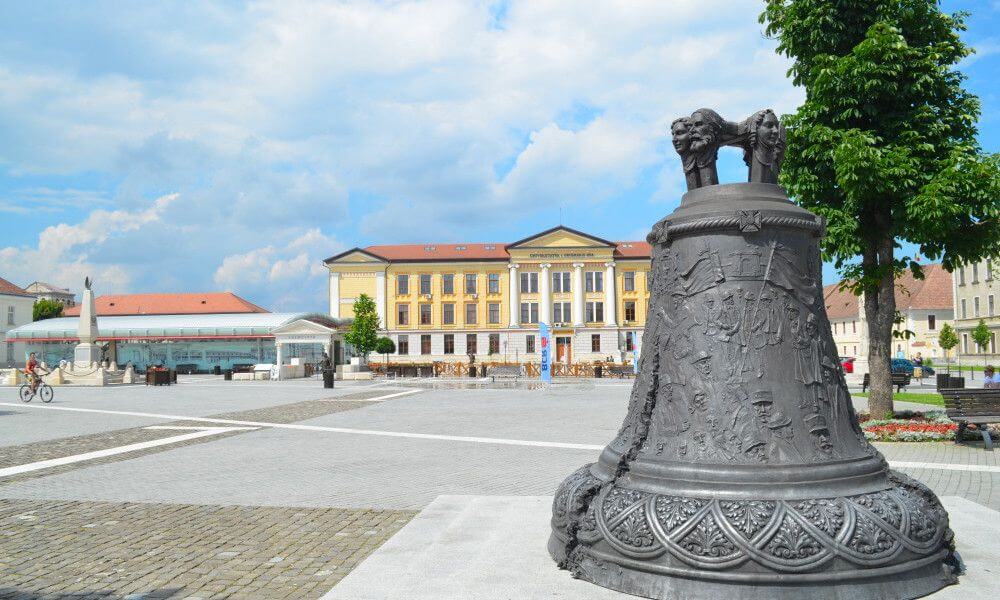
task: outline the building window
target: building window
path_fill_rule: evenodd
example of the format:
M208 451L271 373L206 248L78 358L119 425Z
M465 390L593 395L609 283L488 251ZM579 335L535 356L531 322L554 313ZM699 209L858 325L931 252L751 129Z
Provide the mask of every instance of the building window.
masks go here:
M499 334L489 334L488 341L488 353L491 355L499 353L500 349L500 338Z
M930 313L927 317L927 326L929 330L936 330L936 315Z
M453 325L455 322L455 307L454 303L443 303L442 306L442 323L445 325Z
M988 316L995 316L995 302L994 295L990 294L988 297Z
M603 310L604 304L603 302L586 302L586 322L600 322L604 320Z
M493 294L500 294L500 273L488 273L488 293Z
M601 334L591 334L591 351L597 353L601 352Z
M967 318L967 302L965 298L960 299L961 310L961 314L963 320Z
M477 292L477 287L476 283L477 275L474 273L466 273L465 276L465 294L473 294Z
M972 269L972 279L971 283L975 284L978 283L978 264L973 263L971 267Z
M520 313L521 317L520 321L523 323L538 323L538 302L533 302L529 303L525 302L520 304Z
M985 281L993 281L993 275L992 262L988 259L985 264L986 272L986 276Z
M969 353L969 338L968 334L963 333L962 338L963 352L967 354Z
M562 323L570 321L572 317L571 314L571 303L567 302L557 302L553 304L553 323Z
M964 267L959 267L958 271L959 281L959 285L964 285L966 284L965 279L965 274Z
M624 304L624 321L636 321L636 303L633 301L626 301Z
M488 320L489 324L500 324L500 303L488 303Z
M525 339L526 343L526 353L535 353L535 335L527 335Z
M466 303L465 308L465 324L477 324L477 305L474 303Z
M467 334L466 339L466 355L473 355L478 354L477 347L477 334Z
M553 293L565 293L571 291L570 280L570 272L553 272L552 277Z
M454 274L442 274L442 292L449 295L454 294Z
M444 354L454 354L454 334L445 334L443 342L443 350Z
M520 293L538 293L538 272L522 272L520 275Z
M427 355L431 354L431 334L422 334L421 337L421 355Z
M856 321L852 321L852 333L856 333Z
M399 335L397 339L397 355L408 355L408 335Z
M397 324L401 326L409 325L409 317L408 304L403 303L401 304L397 304Z
M841 356L846 356L847 354L847 346L844 346L843 349L843 355Z
M9 325L15 325L15 306L8 306L7 323Z
M431 295L431 274L420 274L419 278L420 294L425 295Z
M635 347L634 342L634 338L635 332L625 332L625 351L630 352L634 351Z
M419 319L420 325L430 325L432 320L431 304L420 304L419 307L420 321Z
M991 333L990 335L990 339L989 343L990 351L991 355L996 353L996 346L995 333Z
M855 345L856 346L852 346L853 353L856 357L857 353L857 346Z
M402 295L410 294L409 293L408 285L409 279L408 275L402 274L397 276L397 294Z
M13 364L14 360L14 348L13 343L6 343L6 361L8 365Z
M635 291L635 271L626 271L623 273L624 281L624 291Z
M587 272L585 275L585 292L603 292L603 273L599 272Z
M980 299L977 295L973 299L973 313L974 317L980 317Z

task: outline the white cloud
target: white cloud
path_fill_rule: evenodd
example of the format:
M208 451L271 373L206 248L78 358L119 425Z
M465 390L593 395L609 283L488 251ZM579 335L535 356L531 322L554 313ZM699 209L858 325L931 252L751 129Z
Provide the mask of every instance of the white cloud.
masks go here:
M639 0L632 2L529 0L511 2L498 24L488 3L453 0L378 2L260 1L243 8L201 4L192 9L144 3L143 8L112 19L96 10L65 26L79 35L98 26L107 42L81 55L67 36L15 40L0 61L0 177L35 178L19 187L34 189L37 177L83 177L64 186L92 191L94 205L47 203L47 209L65 211L62 223L41 231L36 249L13 250L37 271L56 273L66 264L110 269L106 279L132 291L202 289L217 285L252 294L256 302L294 304L296 286L304 286L302 306L318 307L312 290L322 285L322 260L343 245L435 239L474 241L559 202L569 210L587 210L653 179L642 199L667 202L677 197L676 159L665 137L670 120L704 104L736 119L768 104L787 113L801 98L785 78L787 63L760 34L758 2L747 0ZM0 196L0 215L31 225L22 199ZM167 191L180 194L161 207L142 203ZM12 35L30 30L30 19L13 23Z

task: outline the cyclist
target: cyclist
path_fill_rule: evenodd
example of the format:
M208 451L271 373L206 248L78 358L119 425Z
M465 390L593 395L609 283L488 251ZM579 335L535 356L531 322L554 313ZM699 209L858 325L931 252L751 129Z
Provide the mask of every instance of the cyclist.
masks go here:
M41 382L41 378L38 372L41 367L40 366L35 352L31 352L24 371L30 382L32 395L36 394L38 386Z

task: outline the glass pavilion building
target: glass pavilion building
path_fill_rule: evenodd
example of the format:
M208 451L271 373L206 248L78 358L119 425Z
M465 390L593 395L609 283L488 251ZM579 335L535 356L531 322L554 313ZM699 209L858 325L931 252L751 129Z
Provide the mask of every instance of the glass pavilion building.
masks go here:
M130 363L139 371L158 364L176 369L179 365L198 372L209 372L218 367L224 370L240 364L277 363L279 340L284 361L297 357L308 363L320 362L324 351L329 352L337 364L350 357L350 350L337 332L343 329L345 321L314 313L264 313L237 314L181 314L98 316L99 343L106 343L106 358L121 366ZM34 351L47 365L56 365L63 361L72 361L77 338L78 317L62 317L30 323L7 332L7 341L25 343L27 352Z

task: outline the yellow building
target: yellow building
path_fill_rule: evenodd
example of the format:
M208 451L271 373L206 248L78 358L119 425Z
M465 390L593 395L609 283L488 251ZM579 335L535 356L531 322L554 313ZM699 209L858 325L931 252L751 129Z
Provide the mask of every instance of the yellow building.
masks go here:
M645 242L613 242L560 226L509 244L497 243L383 245L352 249L323 261L329 269L330 315L335 318L353 317L353 302L363 293L375 300L383 333L394 340L398 349L393 359L402 362L467 361L469 353L486 360L536 363L539 359L538 322L551 324L555 360L562 363L583 362L609 358L619 361L630 357L633 344L641 337L649 298L648 280L651 247Z

